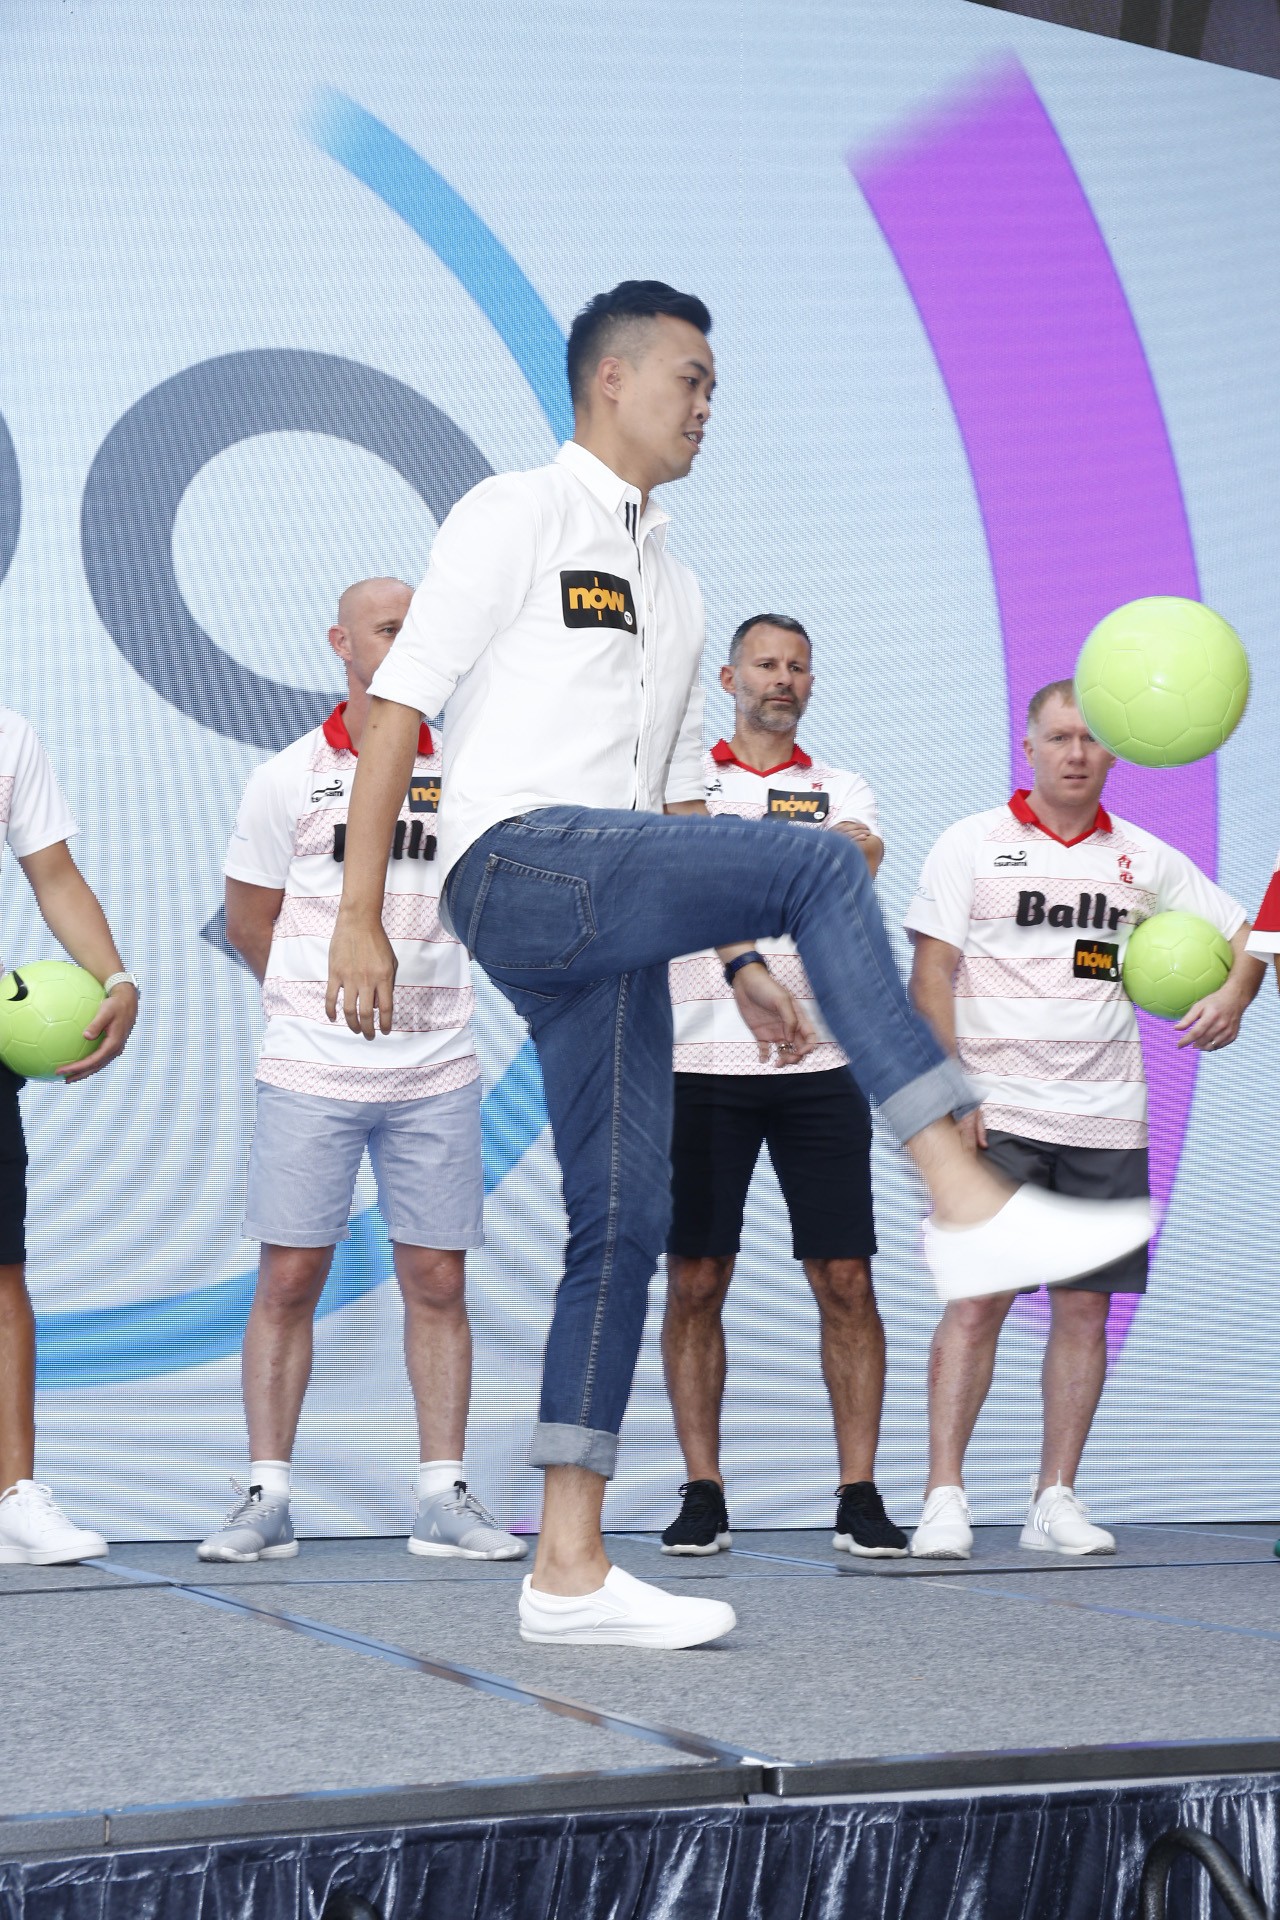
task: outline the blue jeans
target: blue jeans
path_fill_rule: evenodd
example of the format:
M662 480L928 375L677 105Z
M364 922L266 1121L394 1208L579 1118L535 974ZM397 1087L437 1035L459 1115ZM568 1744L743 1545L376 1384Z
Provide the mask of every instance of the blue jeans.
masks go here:
M668 961L690 951L787 933L795 939L825 1018L882 1121L900 1142L946 1114L976 1106L963 1075L910 1005L890 949L863 853L839 832L798 832L788 823L555 807L500 823L477 840L447 877L444 903L458 937L528 1024L539 1055L570 1227L566 1258L545 1353L539 1420L529 1458L533 1466L576 1464L611 1478L646 1315L648 1288L669 1223L673 1076Z

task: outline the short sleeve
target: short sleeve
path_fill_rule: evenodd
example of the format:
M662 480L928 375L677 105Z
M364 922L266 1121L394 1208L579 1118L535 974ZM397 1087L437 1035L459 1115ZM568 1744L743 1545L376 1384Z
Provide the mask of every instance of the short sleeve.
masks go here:
M1244 923L1247 917L1242 906L1212 881L1185 855L1161 842L1158 872L1158 902L1160 911L1182 911L1196 915L1208 921L1230 940Z
M69 838L78 833L78 826L55 775L51 762L35 730L27 722L21 722L23 732L12 780L7 827L8 843L17 857L24 857Z
M925 861L918 884L903 920L908 931L938 939L964 952L968 940L972 915L974 880L973 835L971 823L963 820L945 831L935 843Z
M277 759L265 763L252 772L244 792L224 862L224 874L230 878L269 889L282 889L286 885L293 854L297 815L296 799L293 790L296 784Z
M1250 953L1264 958L1280 954L1280 856L1253 924L1246 948Z
M833 826L845 821L862 823L877 838L881 833L877 800L868 783L859 774L849 774L844 777L841 795L827 824Z

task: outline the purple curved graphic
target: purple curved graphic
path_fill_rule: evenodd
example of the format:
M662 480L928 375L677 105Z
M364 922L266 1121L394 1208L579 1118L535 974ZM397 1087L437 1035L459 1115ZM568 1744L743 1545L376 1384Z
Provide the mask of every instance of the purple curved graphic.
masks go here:
M970 464L986 533L1003 635L1014 784L1025 784L1021 741L1026 702L1038 685L1071 675L1081 642L1100 617L1129 600L1154 593L1200 597L1192 543L1169 436L1141 340L1103 235L1061 140L1024 69L1014 61L873 153L848 160L905 278L947 386ZM1210 876L1217 871L1216 773L1213 760L1156 774L1120 762L1109 781L1106 804L1181 848ZM1140 1015L1150 1085L1152 1185L1162 1203L1172 1189L1191 1107L1198 1056L1176 1052L1169 1027ZM1109 1319L1109 1344L1117 1352L1132 1318L1138 1296L1117 1295Z

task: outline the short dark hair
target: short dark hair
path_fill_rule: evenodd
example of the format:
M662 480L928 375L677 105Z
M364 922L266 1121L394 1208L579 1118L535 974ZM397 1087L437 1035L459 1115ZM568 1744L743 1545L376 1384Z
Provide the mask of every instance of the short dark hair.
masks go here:
M760 625L769 625L803 638L812 652L812 643L809 633L799 620L794 617L769 613L762 613L745 619L735 631L730 641L728 653L728 663L731 667L737 664L744 641L751 630Z
M704 335L711 333L711 315L702 301L657 280L629 280L593 297L576 316L568 337L566 359L569 388L576 405L583 398L591 375L612 346L615 336L627 328L628 324L665 314L688 322Z

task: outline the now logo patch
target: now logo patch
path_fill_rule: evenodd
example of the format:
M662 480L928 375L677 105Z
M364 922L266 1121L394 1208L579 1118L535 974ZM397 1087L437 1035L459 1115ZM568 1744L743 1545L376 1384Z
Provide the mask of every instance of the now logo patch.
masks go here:
M562 571L560 575L564 624L572 628L607 626L634 634L638 631L630 583L626 578L592 570Z

